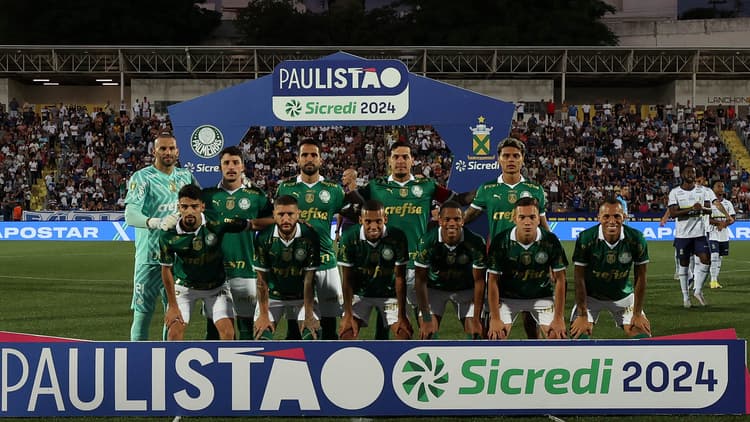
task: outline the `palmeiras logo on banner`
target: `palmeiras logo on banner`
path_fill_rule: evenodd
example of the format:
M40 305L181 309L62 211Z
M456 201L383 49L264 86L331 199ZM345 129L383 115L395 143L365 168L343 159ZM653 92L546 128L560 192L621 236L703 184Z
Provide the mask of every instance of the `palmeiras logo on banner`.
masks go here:
M225 143L225 139L223 133L214 125L204 124L197 127L192 133L190 137L190 146L197 159L203 159L207 160L216 157L224 147ZM186 161L182 166L193 174L200 173L220 173L219 166L202 162L198 162Z
M499 164L496 159L496 155L492 153L491 140L490 135L494 127L488 127L484 115L477 118L478 123L475 127L469 126L472 135L471 139L472 147L471 149L472 153L466 156L466 160L460 159L456 160L455 167L456 171L461 172L469 170L485 170L490 169L495 170L499 170Z
M409 73L405 65L397 60L374 60L368 61L353 60L349 61L284 61L273 72L273 88L272 107L274 115L281 120L292 122L317 121L395 121L403 118L409 112Z

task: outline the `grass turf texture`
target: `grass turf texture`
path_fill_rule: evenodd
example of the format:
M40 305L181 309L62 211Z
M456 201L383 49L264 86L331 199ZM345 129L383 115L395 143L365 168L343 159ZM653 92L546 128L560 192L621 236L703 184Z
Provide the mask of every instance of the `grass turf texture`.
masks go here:
M0 241L0 283L3 295L0 330L102 341L128 341L131 318L129 307L131 298L133 265L133 244L128 242L38 242ZM740 338L750 338L750 314L746 311L750 306L750 242L730 242L730 256L725 258L719 280L724 288L716 290L705 288L705 294L709 307L684 309L678 281L674 280L673 248L670 242L649 242L650 259L647 295L645 309L656 336L734 327ZM594 329L594 338L624 338L622 331L614 326L611 315L604 313ZM463 339L462 329L449 305L440 333L440 339ZM619 417L564 417L565 421L631 420L648 421L673 420L678 417L657 416ZM202 339L205 323L197 308L186 333L186 340ZM161 339L162 306L157 304L157 311L152 322L151 339ZM574 290L571 265L568 270L568 292L566 306L566 319L574 302ZM522 324L517 321L511 334L512 339L524 339ZM360 339L372 339L374 323L360 331ZM507 417L499 419L528 421L549 420L545 417ZM165 418L105 418L109 420L169 420ZM276 338L282 338L286 331L283 321L277 330ZM237 420L230 418L191 418L182 420ZM574 242L564 242L570 260ZM691 420L716 420L715 416L691 417ZM728 417L720 420L750 420L750 417ZM462 420L493 420L499 418L462 418ZM424 420L417 418L384 419L376 421L395 420ZM257 421L264 420L280 421L285 419L252 418ZM59 420L72 421L79 418L65 418ZM304 418L310 421L328 419ZM80 418L88 421L100 418Z

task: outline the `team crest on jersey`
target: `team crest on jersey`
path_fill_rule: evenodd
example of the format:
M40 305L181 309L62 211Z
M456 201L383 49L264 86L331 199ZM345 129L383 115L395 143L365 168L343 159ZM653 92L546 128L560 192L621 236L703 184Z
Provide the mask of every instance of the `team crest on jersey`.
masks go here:
M632 260L632 256L629 252L625 251L619 255L618 260L621 264L628 264L633 261Z
M549 255L544 251L539 251L535 256L535 262L538 264L543 264L547 263L549 259Z
M613 264L616 262L617 256L616 258L616 253L612 252L608 252L605 258L607 264Z
M331 198L331 194L326 190L321 190L318 195L319 199L324 203L328 204Z
M411 187L412 194L418 198L421 198L423 194L423 190L421 186L415 185Z
M466 254L462 254L458 256L457 260L460 265L464 265L468 263L469 262L469 258Z
M227 210L233 210L235 207L235 198L231 197L230 197L226 199L225 207L226 205Z
M307 258L308 254L307 250L303 248L297 248L294 253L294 256L297 261L303 261Z
M250 200L246 198L241 198L238 203L240 209L245 210L249 209L251 205Z
M454 264L456 260L456 256L455 253L451 252L449 252L446 256L446 263L450 265Z
M510 204L514 204L517 200L518 199L517 194L515 191L508 192L507 199Z
M195 251L199 251L203 249L203 242L201 238L197 237L194 237L192 243L192 247Z
M216 235L212 233L208 233L205 238L206 239L206 243L208 246L212 246L216 244L217 242L217 237Z
M405 198L406 197L408 196L408 189L404 187L405 188L401 188L399 191L400 196Z
M395 255L393 250L392 249L388 247L384 247L382 250L381 254L384 260L385 260L389 261L393 259L394 255Z
M175 182L174 181L170 181L169 188L172 192L177 192L177 187Z
M521 255L520 260L522 265L527 265L531 264L531 255L527 253L525 253Z
M281 257L284 262L288 262L292 260L292 253L290 249L286 248L282 251Z
M313 203L314 201L315 196L314 192L310 191L307 191L305 195L305 199L306 203Z

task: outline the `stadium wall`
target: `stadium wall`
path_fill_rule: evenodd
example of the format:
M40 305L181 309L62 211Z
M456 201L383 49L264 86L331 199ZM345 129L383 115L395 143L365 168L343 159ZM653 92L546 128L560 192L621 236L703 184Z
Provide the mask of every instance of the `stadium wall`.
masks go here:
M606 101L616 102L623 99L640 104L656 104L660 103L665 104L673 102L675 87L674 81L647 86L610 86L588 87L583 86L573 87L570 86L566 87L566 102L577 104L581 104ZM560 86L555 91L555 98L559 99L562 96Z
M447 80L446 82L455 86L483 94L493 98L508 101L538 101L541 99L550 99L554 93L554 80Z
M696 104L702 105L715 106L721 103L724 105L733 104L741 107L750 105L750 80L696 80ZM675 89L674 94L676 102L684 104L691 99L692 85L692 81L688 80L679 80L674 82Z
M145 95L152 103L161 101L171 103L179 102L195 98L204 95L245 82L247 79L132 79L130 89L131 98L136 99L142 99Z
M619 37L619 46L624 47L687 47L691 48L702 47L732 47L740 43L747 45L746 40L750 39L750 18L692 20L649 20L625 21L605 20L610 29Z
M7 106L12 98L15 96L21 105L24 101L22 100L24 91L23 89L24 85L12 79L8 78L0 78L0 104Z

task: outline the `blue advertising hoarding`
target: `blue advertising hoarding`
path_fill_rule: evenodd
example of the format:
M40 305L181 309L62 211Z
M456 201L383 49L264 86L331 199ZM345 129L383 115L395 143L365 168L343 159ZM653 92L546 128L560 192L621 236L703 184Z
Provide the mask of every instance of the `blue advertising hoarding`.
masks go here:
M0 416L32 417L73 416L417 416L544 414L745 414L745 340L612 340L608 341L433 341L344 342L336 341L300 342L133 342L0 343Z
M0 222L0 240L25 240L68 241L135 241L135 229L122 221L26 221L22 222Z

